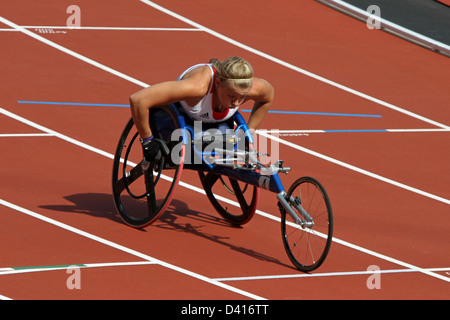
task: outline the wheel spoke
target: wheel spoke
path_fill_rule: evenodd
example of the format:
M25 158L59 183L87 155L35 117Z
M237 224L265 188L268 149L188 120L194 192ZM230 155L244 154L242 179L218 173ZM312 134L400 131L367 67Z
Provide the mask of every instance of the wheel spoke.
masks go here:
M114 183L113 187L113 191L120 194L121 193L129 186L140 177L144 174L145 170L142 168L143 162L142 160L142 162L136 165L129 173L129 174L123 177L119 180Z
M209 189L207 190L211 191L216 182L219 180L220 177L221 176L212 172L210 172L205 175L203 175L203 179L201 176L203 187L204 185L204 189Z
M155 186L155 182L154 178L153 171L150 167L149 170L146 171L145 176L146 191L147 203L148 209L150 214L154 214L156 212L157 208L156 197Z
M234 179L229 178L230 183L234 191L234 193L239 203L243 213L248 210L249 210L249 206L245 198L238 182Z

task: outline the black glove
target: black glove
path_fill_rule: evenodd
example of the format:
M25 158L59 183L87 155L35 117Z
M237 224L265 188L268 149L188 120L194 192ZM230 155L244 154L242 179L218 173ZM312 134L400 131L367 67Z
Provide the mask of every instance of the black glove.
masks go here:
M159 139L154 138L150 140L143 142L142 145L143 150L144 158L147 162L153 163L157 162L161 160L162 156L166 156L169 154L169 150L165 142Z

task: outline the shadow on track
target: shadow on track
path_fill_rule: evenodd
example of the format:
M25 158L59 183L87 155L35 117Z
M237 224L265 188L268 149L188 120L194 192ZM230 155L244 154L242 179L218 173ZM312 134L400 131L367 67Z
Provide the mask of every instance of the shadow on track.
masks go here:
M226 228L235 228L244 229L232 225L220 217L206 213L189 209L188 205L184 202L174 199L169 206L160 219L144 230L148 232L150 228L159 228L171 231L187 233L191 234L224 246L241 253L262 261L274 263L293 269L291 265L285 264L270 256L258 252L251 249L229 243L230 237L219 236L205 231L205 225L215 225ZM48 210L84 214L95 217L108 219L117 223L125 224L115 211L112 195L101 193L80 193L66 196L63 198L73 204L63 205L42 205L38 207Z

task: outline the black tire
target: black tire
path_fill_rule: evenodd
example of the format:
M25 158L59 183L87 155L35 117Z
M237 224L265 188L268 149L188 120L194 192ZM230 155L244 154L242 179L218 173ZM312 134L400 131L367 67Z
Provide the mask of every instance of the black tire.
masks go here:
M169 205L176 187L179 181L183 167L185 146L183 145L178 149L179 157L175 157L176 161L172 161L172 152L178 141L171 141L171 132L180 127L177 117L169 105L151 109L151 126L154 137L162 140L168 145L170 152L158 162L151 165L143 160L142 148L138 138L138 134L132 118L127 124L120 138L114 158L112 180L114 201L117 212L127 225L137 228L143 228L151 224L161 216Z

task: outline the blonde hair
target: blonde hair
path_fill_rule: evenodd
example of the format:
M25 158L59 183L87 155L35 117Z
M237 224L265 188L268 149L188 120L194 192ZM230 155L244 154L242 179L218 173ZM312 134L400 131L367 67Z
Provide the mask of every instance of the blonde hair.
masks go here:
M215 58L210 60L209 64L212 64L213 68L217 70L221 84L229 86L234 86L243 89L247 89L252 86L253 68L247 61L239 57L234 56L228 58L222 62Z

